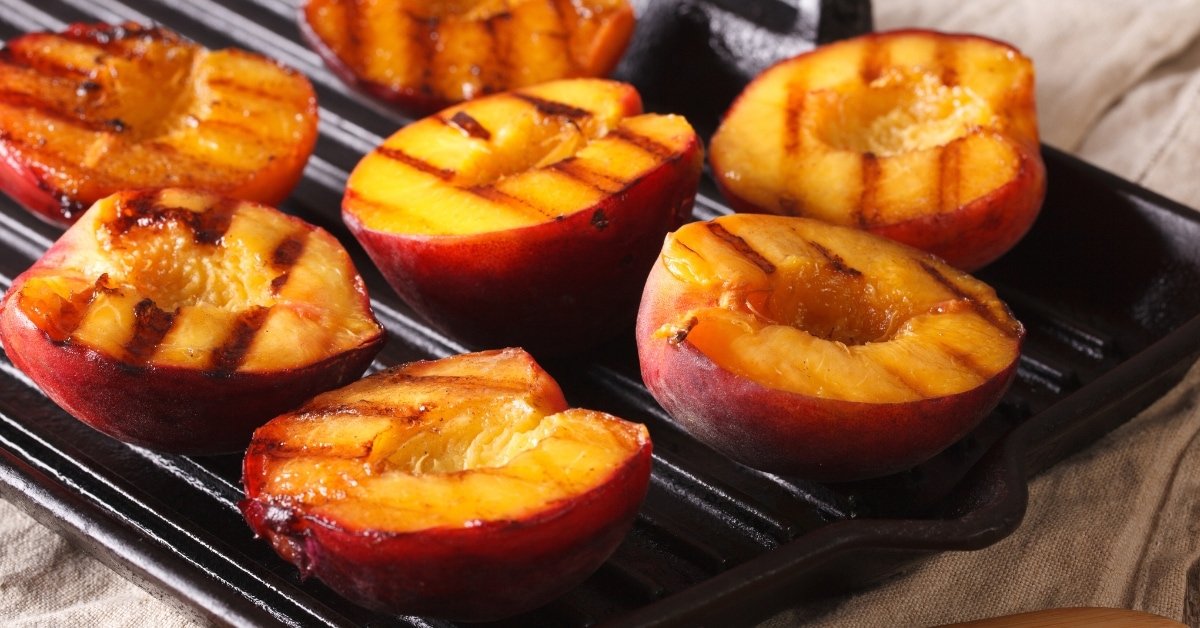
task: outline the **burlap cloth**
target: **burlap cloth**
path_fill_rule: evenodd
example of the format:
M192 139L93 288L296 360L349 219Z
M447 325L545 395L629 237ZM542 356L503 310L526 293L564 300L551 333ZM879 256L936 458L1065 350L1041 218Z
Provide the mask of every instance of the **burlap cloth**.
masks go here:
M1062 606L1105 606L1138 609L1200 625L1200 368L1194 368L1184 382L1145 412L1088 450L1058 465L1032 482L1029 510L1021 527L1007 539L978 552L943 554L870 590L791 609L768 622L774 626L922 626ZM875 0L877 29L917 26L984 34L1014 43L1036 61L1040 119L1044 141L1194 208L1200 206L1200 0ZM7 626L187 626L191 622L5 503L0 502L0 624Z

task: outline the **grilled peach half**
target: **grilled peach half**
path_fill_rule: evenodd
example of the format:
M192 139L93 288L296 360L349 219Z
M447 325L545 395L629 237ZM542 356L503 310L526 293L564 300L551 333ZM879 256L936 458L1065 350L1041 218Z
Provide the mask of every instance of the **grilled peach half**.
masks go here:
M67 225L95 202L121 190L171 186L204 188L229 196L276 206L285 199L299 180L317 137L317 103L311 84L303 75L262 56L235 49L210 51L163 28L136 25L74 24L59 33L31 33L9 40L0 51L0 189L50 223Z
M191 190L121 192L95 203L31 268L16 278L0 305L0 332L8 358L65 410L97 430L129 443L171 452L203 454L242 450L256 427L314 395L360 377L382 346L386 334L373 316L364 286L344 248L327 232L266 206Z
M1045 194L1046 175L1039 145L1034 94L1033 62L1008 44L975 36L912 30L871 34L824 46L773 66L751 82L731 106L711 142L710 159L718 185L735 210L808 217L867 230L935 254L969 273L1000 257L1025 235L1038 215Z
M499 619L537 607L579 584L612 553L629 529L649 484L652 445L645 427L600 412L569 408L557 384L526 352L509 348L393 367L321 396L257 429L243 464L246 498L240 505L251 527L306 576L314 575L353 602L381 611L467 620Z
M607 76L616 66L633 33L636 16L626 0L379 0L367 3L356 0L306 0L300 11L300 29L308 42L338 77L348 84L413 116L423 116L464 100L563 78Z
M685 119L671 115L640 115L641 101L631 85L599 79L572 79L544 84L463 103L401 129L361 160L349 177L343 202L343 219L397 293L429 322L475 349L520 345L539 357L573 352L600 343L633 326L643 283L666 233L682 224L691 213L703 159L702 143Z
M666 411L697 438L745 465L776 473L824 481L865 479L901 471L932 457L974 428L1000 400L1014 377L1025 330L989 286L925 253L866 232L801 218L739 214L690 224L669 236L646 284L635 334L645 384Z

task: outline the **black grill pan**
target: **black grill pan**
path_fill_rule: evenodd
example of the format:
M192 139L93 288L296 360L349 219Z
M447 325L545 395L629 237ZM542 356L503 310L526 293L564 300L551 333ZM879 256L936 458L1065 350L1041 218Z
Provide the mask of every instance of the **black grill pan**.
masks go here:
M931 461L903 474L853 484L821 484L771 476L737 465L696 442L666 416L641 384L631 332L590 353L546 364L573 403L648 424L656 449L651 489L632 532L610 560L587 582L542 609L504 622L502 626L681 626L744 624L801 601L867 585L944 550L980 549L1002 538L1018 526L1024 512L1028 479L1123 423L1174 384L1200 353L1200 218L1192 211L1048 147L1049 194L1039 222L1018 248L982 272L1030 330L1016 382L998 409L976 431ZM0 364L0 494L118 571L183 610L207 621L238 626L450 626L444 621L380 615L352 605L315 580L300 582L296 570L253 537L234 505L241 497L238 455L197 458L159 454L110 440L71 418L46 398L5 359ZM377 366L458 353L464 348L434 331L394 296L341 223L338 211L345 177L360 157L408 120L365 99L339 83L301 41L295 25L295 0L0 0L0 38L87 21L160 23L211 48L237 46L271 55L309 75L321 101L321 137L301 185L282 209L327 228L347 244L368 284L376 311L392 337ZM870 3L811 0L644 0L634 3L643 20L617 76L638 84L649 110L683 112L707 136L740 86L775 57L871 29ZM4 286L34 261L60 233L0 197L0 283ZM707 179L697 203L696 218L710 218L728 211Z

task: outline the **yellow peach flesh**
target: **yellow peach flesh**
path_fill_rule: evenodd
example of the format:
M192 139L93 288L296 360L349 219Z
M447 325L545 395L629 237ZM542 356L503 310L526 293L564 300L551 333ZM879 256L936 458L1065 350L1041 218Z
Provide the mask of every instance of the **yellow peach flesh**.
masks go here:
M174 220L117 234L106 226L117 219L123 197L117 195L98 202L69 232L74 247L62 266L45 270L26 281L17 304L44 329L53 329L69 310L78 310L79 319L63 339L80 344L125 361L135 332L135 309L146 300L175 318L150 355L138 357L150 365L207 368L213 364L214 353L236 330L239 316L248 311L263 310L265 317L237 370L251 372L300 367L354 348L380 330L366 306L359 286L348 280L354 272L344 251L328 234L313 231L269 208L241 202L219 244L199 243L191 230ZM158 198L161 205L198 213L207 212L219 197L186 190L163 190ZM271 253L288 238L295 238L303 252L285 272L270 268ZM104 276L103 283L90 279Z
M520 520L602 484L648 440L645 428L598 412L567 408L556 385L512 360L512 349L413 365L375 375L345 388L322 395L296 413L282 417L261 429L258 439L279 443L266 448L260 497L284 501L313 515L351 528L403 532L439 527L470 527L488 521Z
M978 38L935 37L927 33L886 34L836 43L780 64L762 74L743 93L712 140L713 159L723 189L765 212L817 218L831 223L867 229L895 224L923 216L951 213L1016 179L1023 160L1013 142L1037 143L1036 114L1032 105L1033 64L1007 46ZM762 138L780 138L772 144Z
M492 232L549 222L589 208L661 165L665 154L681 154L694 140L694 132L684 118L672 115L638 115L626 118L630 87L607 81L574 80L557 82L473 101L420 121L394 134L358 164L350 178L344 207L368 228L386 232L419 235L458 235ZM543 110L521 96L530 96L577 111L566 116ZM474 135L468 129L487 130Z
M661 258L667 270L690 291L719 293L708 304L698 304L658 331L659 338L685 339L719 366L765 386L818 397L852 401L899 402L952 394L972 389L1010 365L1016 357L1015 323L989 287L914 251L871 235L810 222L764 217L731 216L720 223L761 257L750 256L702 222L686 226L670 236Z
M35 56L50 67L75 68L71 77L89 76L83 83L18 65L0 64L0 85L40 105L31 106L16 98L0 104L4 131L54 188L87 203L121 189L178 185L221 189L259 202L278 203L290 189L292 174L281 169L302 167L316 134L316 102L307 79L260 56L236 50L209 51L172 35L155 34L114 39L120 53L57 35L39 34L15 42L23 54ZM68 106L79 122L64 124L61 116L42 112Z

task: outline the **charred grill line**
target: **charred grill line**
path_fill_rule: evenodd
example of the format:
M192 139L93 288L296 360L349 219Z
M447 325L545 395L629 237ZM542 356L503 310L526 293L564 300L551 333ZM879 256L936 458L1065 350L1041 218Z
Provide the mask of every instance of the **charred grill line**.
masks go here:
M572 68L576 68L580 66L572 49L572 44L577 36L574 28L576 24L575 19L577 12L574 0L554 0L548 4L554 9L557 18L558 29L557 33L561 33L561 38L564 48L564 53L567 57Z
M195 241L199 244L218 244L220 240L228 230L239 205L241 201L232 198L222 197L219 202L203 213L196 213L185 210L188 215L188 225L193 231Z
M718 223L711 222L706 225L712 234L729 245L736 251L754 264L767 274L773 274L776 270L775 265L764 257L754 249L742 238L730 232Z
M861 155L861 179L862 189L858 206L855 213L859 227L866 228L878 220L878 207L876 196L879 187L880 173L879 159L874 153L866 152Z
M282 272L271 281L271 294L278 296L290 278L290 270L298 261L303 254L307 240L307 231L287 237L278 244L272 253L271 267Z
M490 186L473 186L468 188L462 188L466 191L492 202L510 207L527 209L541 216L549 218L553 218L558 215L551 209L542 208L531 203L528 200L510 195L495 188Z
M528 94L520 92L514 92L513 96L532 105L541 113L548 116L563 117L573 120L580 120L590 118L593 114L589 111L571 106L566 104L544 99Z
M971 295L964 292L936 268L924 260L916 260L924 271L955 296L955 298L967 303L987 322L998 329L1007 336L1014 337L1018 335L1017 331L1001 323L988 308Z
M263 306L254 306L242 312L234 323L225 342L214 350L212 354L213 365L212 370L221 374L228 374L236 371L244 360L261 326L265 323L272 308Z
M222 88L225 91L236 91L241 93L250 95L261 100L276 101L288 101L282 94L264 90L240 80L225 78L210 78L205 81L208 85Z
M278 296L290 278L290 273L285 272L272 279L270 286L270 290L272 295Z
M959 85L959 79L956 61L955 47L948 41L943 39L939 39L936 46L935 56L936 62L940 70L940 79L943 84L948 87L953 87Z
M802 119L804 114L807 89L797 80L793 80L788 84L784 118L784 130L783 143L786 156L792 156L798 153L801 145Z
M504 11L495 15L490 16L484 23L489 35L493 54L491 58L486 60L493 61L482 67L477 63L473 65L478 69L483 83L485 93L494 93L504 91L510 80L510 69L514 66L512 40L509 26L514 18L510 11Z
M882 43L874 38L868 38L864 45L865 48L861 64L860 76L864 83L870 84L881 76L888 62L888 51Z
M850 276L862 276L861 271L847 265L843 258L829 250L818 242L810 240L809 244L815 248L830 264L836 272Z
M196 212L180 207L168 207L163 205L157 191L149 190L135 193L118 200L117 217L103 225L114 237L123 236L135 227L154 229L173 223L184 225L193 232L193 239L197 244L216 245L227 231L241 201L229 198L223 198L206 212Z
M112 119L95 117L85 108L70 110L60 108L53 105L68 105L64 102L53 103L39 96L3 90L0 94L0 102L12 107L27 110L38 116L51 119L57 122L98 134L118 132L112 125ZM37 153L37 149L8 135L4 140L11 144L19 144L27 147L26 151Z
M474 118L464 111L459 111L450 118L446 119L440 116L436 118L446 124L455 127L470 137L487 141L491 140L491 135L490 131Z
M365 73L365 63L363 51L364 33L369 29L369 25L364 18L357 2L344 2L339 4L346 13L346 22L349 26L348 35L345 39L347 63L357 74L361 75Z
M272 254L271 261L271 265L278 270L287 270L296 264L305 249L306 239L306 233L289 236L277 245Z
M59 78L76 79L80 81L80 88L87 92L99 87L92 79L92 72L90 68L56 64L45 55L36 54L30 57L25 47L6 47L0 49L0 64L8 65L14 67L32 70L52 81ZM92 88L85 87L89 83L96 87Z
M419 84L421 91L432 96L437 91L433 87L433 78L435 74L434 65L437 61L437 36L439 19L437 17L423 18L416 16L409 12L404 12L411 22L408 41L417 43L420 60L421 78ZM442 72L441 68L437 68L436 72Z
M389 147L385 145L375 149L376 153L390 159L398 161L423 172L433 175L443 180L449 181L455 177L457 171L437 167L421 159L411 155L400 149Z
M670 160L676 158L678 155L673 149L643 135L637 134L623 128L619 128L611 131L604 137L617 139L633 145L642 150L653 155L658 159L663 160Z
M108 283L108 276L106 272L100 276L90 289L71 294L68 299L62 299L57 305L57 310L44 312L39 309L27 313L31 319L37 318L38 327L44 331L54 342L66 342L82 322L86 315L97 292L110 290Z
M586 185L605 193L616 193L628 188L631 182L624 182L613 178L580 164L575 157L570 157L547 167L585 185Z
M937 187L939 197L938 204L941 210L948 211L958 207L961 201L960 184L962 179L961 172L961 148L966 138L958 138L941 147L938 157L939 163L938 172L939 180Z
M159 308L152 299L146 298L137 303L134 309L134 324L133 337L122 347L126 352L130 362L137 365L143 365L150 359L174 324L178 311L168 312Z

